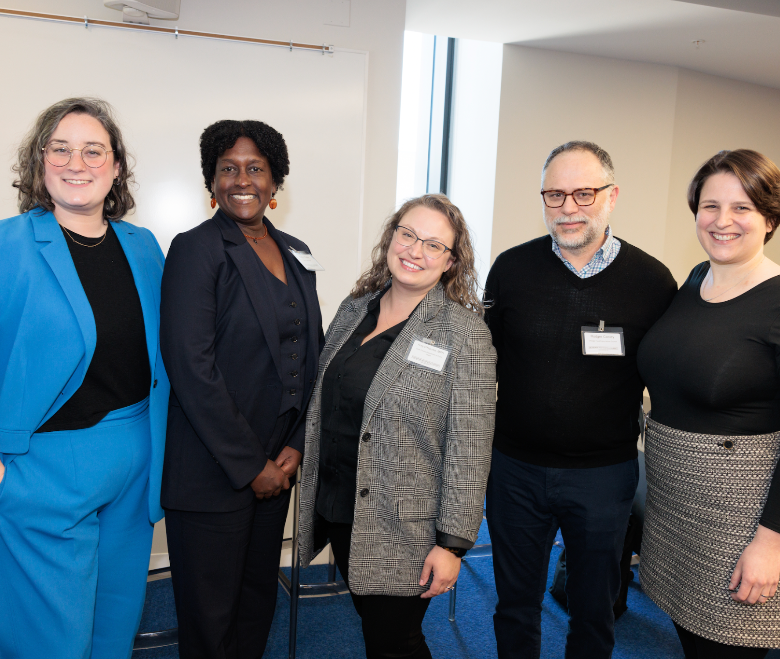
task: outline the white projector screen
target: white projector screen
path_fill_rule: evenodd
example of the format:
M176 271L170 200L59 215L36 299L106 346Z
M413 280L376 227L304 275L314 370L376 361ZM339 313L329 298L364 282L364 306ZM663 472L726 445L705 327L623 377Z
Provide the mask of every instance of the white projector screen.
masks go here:
M364 153L367 53L339 50L332 54L202 38L183 37L112 28L0 16L0 79L5 98L0 126L0 218L18 214L11 167L18 144L41 110L54 102L70 96L95 95L114 105L128 146L136 160L137 210L126 219L153 231L165 252L174 236L206 220L212 213L200 169L198 138L206 126L220 119L258 119L283 133L290 153L290 173L278 197L279 207L266 213L276 227L306 242L325 269L317 278L325 328L358 276Z

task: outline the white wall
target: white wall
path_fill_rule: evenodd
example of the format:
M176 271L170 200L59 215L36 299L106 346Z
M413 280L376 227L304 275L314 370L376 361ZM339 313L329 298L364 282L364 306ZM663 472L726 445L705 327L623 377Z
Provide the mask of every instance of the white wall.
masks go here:
M184 29L317 44L325 43L369 52L365 179L363 208L362 253L365 262L376 239L381 222L394 210L403 42L406 0L352 0L349 28L324 24L330 0L182 0L180 18L176 21L152 21L153 24ZM121 22L121 13L104 7L102 0L5 0L2 4L4 8L91 18ZM229 100L230 88L226 83L238 75L247 76L271 94L275 92L275 70L254 70L252 60L240 62L225 62L225 79L202 79L203 95L224 94ZM88 65L88 58L78 51L78 44L61 45L54 54L42 44L36 44L23 57L39 51L42 57L67 58L81 65ZM117 76L121 76L123 68L133 66L133 52L118 51L101 55L114 60ZM197 76L197 69L183 74Z
M607 150L614 161L620 192L612 223L615 233L664 262L681 285L692 267L706 258L695 237L692 216L684 199L688 181L703 162L721 149L754 148L780 164L780 90L666 66L507 45L504 51L491 260L510 247L545 234L539 195L541 166L551 149L571 139L592 140ZM767 256L780 261L780 240L775 239L767 245Z

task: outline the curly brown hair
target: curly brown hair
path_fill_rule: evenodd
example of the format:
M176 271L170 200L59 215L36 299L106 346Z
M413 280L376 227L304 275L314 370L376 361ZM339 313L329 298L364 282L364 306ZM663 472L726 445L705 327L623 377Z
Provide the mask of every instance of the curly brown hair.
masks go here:
M769 241L780 223L780 168L771 160L759 152L747 149L738 149L733 151L725 150L721 151L704 163L694 176L689 185L687 195L689 207L695 216L697 215L701 191L706 180L711 176L718 173L731 173L737 177L749 198L755 205L758 212L764 217L771 227L764 239L765 244Z
M114 111L110 104L98 98L82 97L62 100L43 111L22 141L18 149L17 161L11 169L18 177L12 184L18 191L18 206L21 214L39 206L49 211L54 211L54 205L45 184L45 166L43 151L60 122L68 113L85 114L98 120L109 134L114 161L119 164L119 174L104 201L103 215L106 220L119 221L136 206L130 189L134 182L134 176L130 166L131 157L128 153L123 141L121 132L114 117Z
M427 194L407 201L386 221L379 241L372 250L372 265L358 280L350 294L354 299L382 290L392 278L387 262L387 254L393 239L396 228L406 214L415 207L424 207L438 212L446 217L455 233L455 241L451 249L454 262L442 275L441 280L446 296L463 307L481 315L485 312L478 291L478 283L475 262L474 252L468 227L460 210L444 194Z

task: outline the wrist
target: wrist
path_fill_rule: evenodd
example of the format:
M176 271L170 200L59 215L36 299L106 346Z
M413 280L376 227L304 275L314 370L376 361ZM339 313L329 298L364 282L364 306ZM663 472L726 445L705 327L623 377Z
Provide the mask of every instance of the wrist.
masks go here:
M437 545L442 549L450 553L461 560L466 554L467 550L463 548L448 547Z

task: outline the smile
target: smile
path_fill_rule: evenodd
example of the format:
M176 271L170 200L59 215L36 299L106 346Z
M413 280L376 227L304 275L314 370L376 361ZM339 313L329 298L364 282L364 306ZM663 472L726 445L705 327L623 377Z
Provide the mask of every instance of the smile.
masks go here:
M62 179L67 183L73 185L85 185L91 182L87 180L66 179Z
M233 195L229 195L234 199L240 201L248 201L256 198L256 195L252 194L231 194Z
M718 234L712 233L710 234L715 240L723 242L734 240L740 236L737 234Z
M404 259L400 259L402 266L409 270L418 271L423 269L422 267L408 261Z

